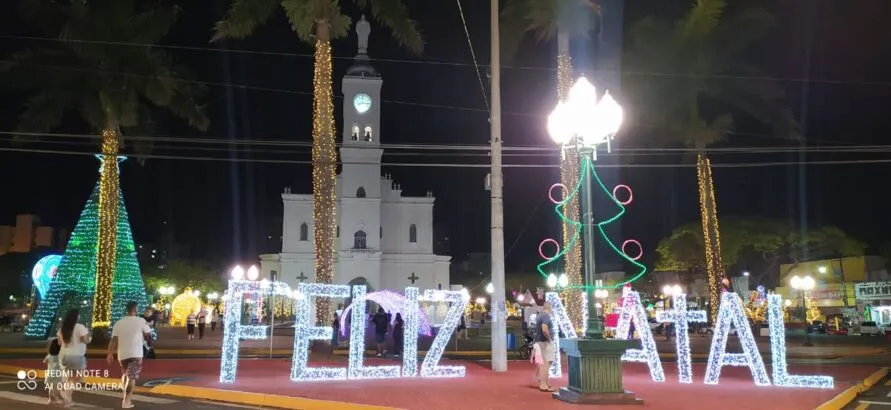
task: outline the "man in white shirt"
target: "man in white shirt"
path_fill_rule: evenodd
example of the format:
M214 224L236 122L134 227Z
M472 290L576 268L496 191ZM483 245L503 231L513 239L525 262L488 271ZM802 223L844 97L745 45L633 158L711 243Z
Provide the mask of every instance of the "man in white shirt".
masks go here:
M114 324L112 332L112 339L108 349L107 358L108 364L112 363L116 352L123 374L122 380L123 394L122 408L132 408L133 404L130 399L141 370L143 355L143 343L151 334L151 329L142 317L137 316L137 303L132 301L127 304L127 315Z

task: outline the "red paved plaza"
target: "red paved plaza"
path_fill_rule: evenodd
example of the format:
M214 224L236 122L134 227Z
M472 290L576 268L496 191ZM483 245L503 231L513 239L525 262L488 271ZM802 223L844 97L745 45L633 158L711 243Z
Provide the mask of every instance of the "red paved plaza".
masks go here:
M481 409L502 410L525 408L573 408L537 390L532 383L532 365L525 362L510 362L510 372L498 374L491 372L486 362L448 362L467 365L467 377L452 379L402 379L297 383L289 380L291 360L240 359L236 383L224 384L218 382L219 360L207 359L160 359L145 361L142 380L176 377L188 378L175 383L204 387L387 406L411 410ZM702 384L705 364L694 364L694 384L678 384L674 363L664 363L667 381L663 383L653 383L644 364L625 364L625 386L646 401L642 407L664 410L683 410L721 406L728 409L759 410L770 408L789 410L811 410L873 373L877 368L865 366L789 366L792 374L824 374L836 377L836 387L831 390L761 387L754 386L747 368L725 367L722 372L721 385L713 386ZM38 359L2 360L5 365L17 365L23 368L43 368ZM89 369L106 369L110 367L101 359L91 359L88 364ZM366 364L399 364L392 360L368 359ZM565 385L565 376L553 383L555 387ZM110 368L112 378L120 375L118 368ZM343 365L341 358L328 365ZM598 406L604 409L615 408L611 406ZM316 360L315 365L327 364Z

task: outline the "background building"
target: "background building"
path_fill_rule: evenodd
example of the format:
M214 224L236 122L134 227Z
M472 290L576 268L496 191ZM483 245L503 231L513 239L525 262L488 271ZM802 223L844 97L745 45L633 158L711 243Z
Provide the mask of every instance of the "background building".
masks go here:
M52 248L61 251L63 251L67 243L68 237L68 231L64 229L45 226L41 226L41 221L36 215L24 214L16 215L15 225L10 225L0 226L0 255L8 253L27 253L38 248Z

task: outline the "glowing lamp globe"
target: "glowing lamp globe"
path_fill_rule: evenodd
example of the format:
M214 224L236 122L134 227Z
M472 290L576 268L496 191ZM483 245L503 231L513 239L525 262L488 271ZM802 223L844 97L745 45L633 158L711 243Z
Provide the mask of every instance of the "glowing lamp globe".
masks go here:
M607 92L601 100L596 105L592 113L587 115L585 118L590 118L591 125L589 131L582 134L583 141L587 145L595 145L605 142L619 131L623 121L624 115L622 107L615 101L611 95Z
M241 280L245 277L244 276L245 273L243 268L239 266L236 266L232 269L231 274L231 278L234 280Z
M171 321L175 325L182 325L186 323L187 317L191 314L197 314L201 308L201 301L190 289L186 289L183 293L177 296L173 301L171 307L172 316Z
M547 119L547 130L552 139L559 145L565 145L569 143L575 135L573 124L573 112L569 105L560 101Z
M491 294L493 293L495 289L493 284L492 283L488 283L490 284L487 284L485 289L487 293Z
M554 274L550 274L547 279L547 285L552 288L556 286L558 281L557 276Z
M815 287L815 283L814 279L810 276L807 276L802 279L802 288L805 290L811 290Z
M802 287L802 278L796 275L790 279L790 285L795 289L801 289Z
M568 278L565 274L561 274L558 279L558 283L560 287L564 287L568 286Z
M247 279L252 281L256 280L259 276L259 271L256 266L252 266L248 269L247 274Z

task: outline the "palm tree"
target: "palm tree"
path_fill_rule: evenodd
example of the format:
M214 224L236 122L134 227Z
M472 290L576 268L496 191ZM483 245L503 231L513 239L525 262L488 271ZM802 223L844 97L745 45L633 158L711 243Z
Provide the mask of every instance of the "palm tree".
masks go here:
M111 318L111 286L116 266L116 256L119 180L118 157L122 131L150 124L150 105L165 108L197 129L205 130L209 122L196 100L202 89L181 80L187 73L183 67L174 64L170 56L154 47L130 47L112 43L128 42L144 44L156 44L167 34L176 20L178 9L174 7L160 7L149 1L127 0L74 0L67 2L43 0L30 0L23 3L24 18L35 20L47 37L60 39L41 48L22 52L11 57L0 69L5 80L12 86L32 92L17 127L21 132L46 133L58 128L66 114L76 112L90 127L101 135L100 206L99 224L100 232L96 263L96 289L94 296L92 323L94 329L109 326Z
M679 143L695 148L703 239L705 247L711 319L715 319L719 305L724 275L712 169L707 152L709 146L722 140L732 133L734 121L731 111L743 112L747 117L772 126L778 135L787 138L797 137L797 125L785 103L783 89L773 81L741 81L726 78L731 75L756 75L758 70L747 61L744 52L753 42L765 36L773 24L773 16L761 8L745 7L731 14L726 12L727 0L695 0L694 4L682 19L674 24L651 17L644 18L632 27L632 51L627 60L632 71L670 73L670 77L640 76L627 82L634 109L640 122L654 127L654 131L668 143Z
M570 49L570 39L587 38L596 26L596 19L599 13L599 7L590 0L507 0L501 15L502 40L501 53L507 61L515 55L526 34L533 34L538 41L547 42L557 39L557 96L559 101L565 101L573 82L573 70ZM566 251L564 269L571 287L577 289L583 284L581 272L582 264L581 247L576 246ZM564 151L561 160L561 183L568 188L574 186L579 178L579 165L575 149L570 147ZM571 290L569 295L578 295L564 298L571 321L576 329L582 329L584 320L582 291ZM577 195L567 203L564 212L569 221L580 221L579 203ZM577 232L577 227L570 222L563 222L563 245L570 243Z
M339 0L232 0L227 16L216 24L211 41L229 38L243 38L249 36L259 25L268 21L280 5L298 39L314 46L313 109L312 137L314 232L314 242L316 254L316 280L320 283L333 283L334 275L336 224L335 214L336 138L333 98L332 60L331 41L346 36L352 20L342 13ZM381 1L353 0L361 9L370 8L372 17L379 23L389 29L400 44L417 53L422 51L423 43L415 21L410 19L407 7L401 0ZM316 317L321 324L331 317L330 301L319 298L316 307Z

